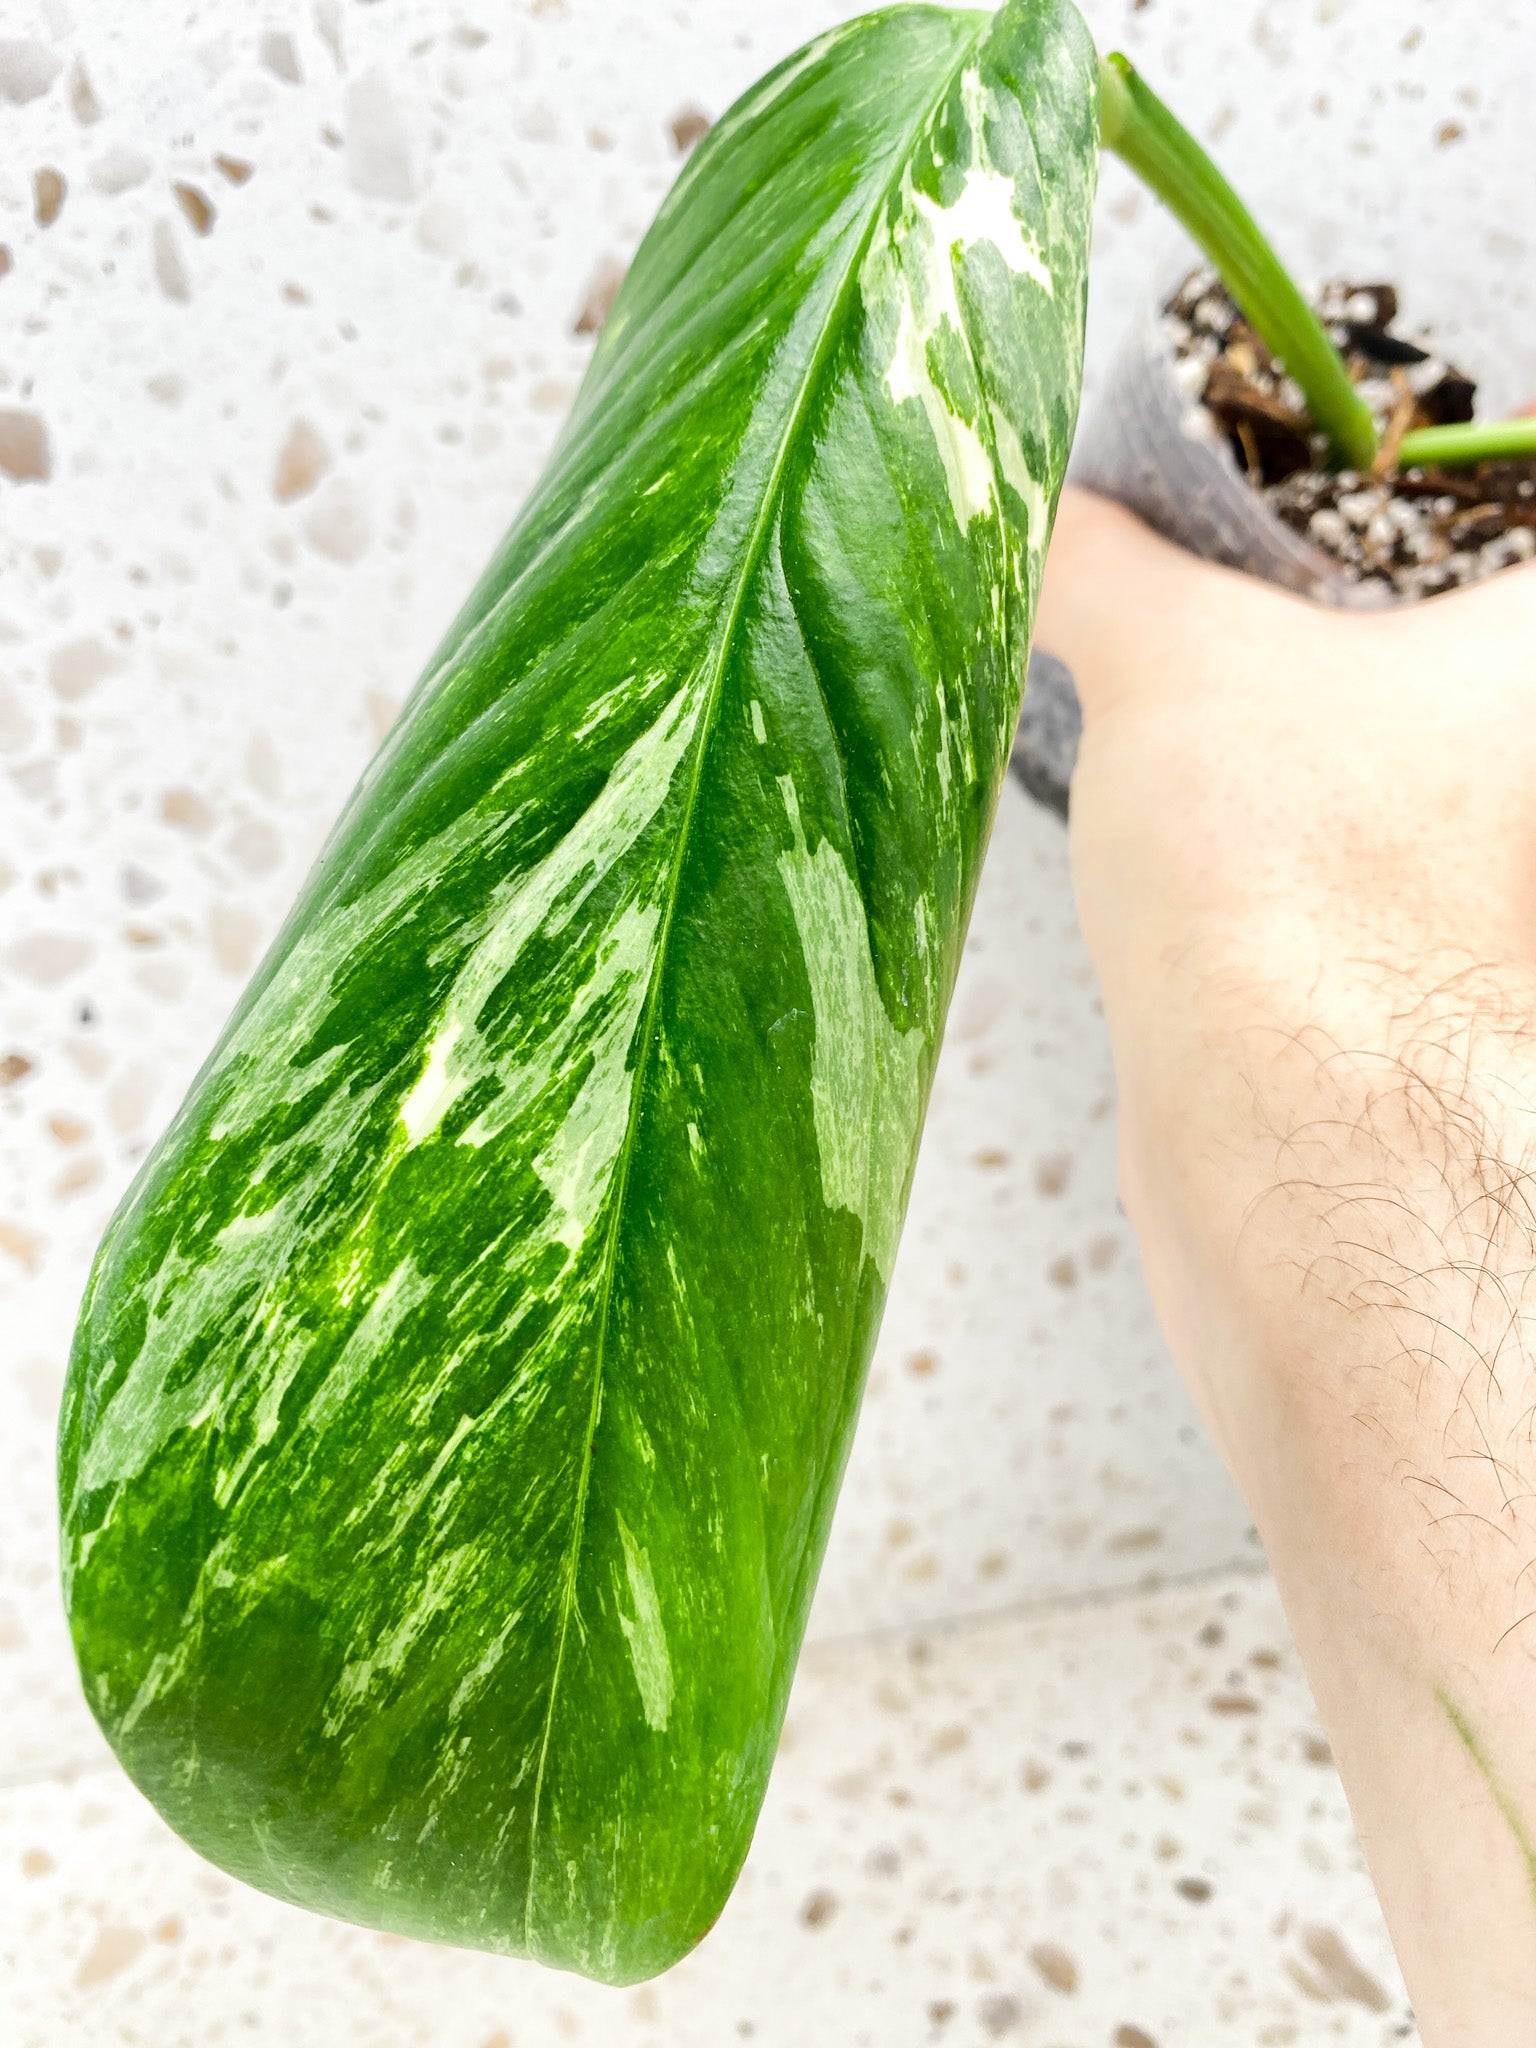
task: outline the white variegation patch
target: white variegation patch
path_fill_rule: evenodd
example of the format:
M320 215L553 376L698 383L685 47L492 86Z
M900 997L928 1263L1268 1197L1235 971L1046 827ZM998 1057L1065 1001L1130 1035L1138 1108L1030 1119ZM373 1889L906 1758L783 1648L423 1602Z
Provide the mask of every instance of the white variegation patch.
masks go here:
M963 532L973 520L990 515L995 504L995 480L991 459L974 426L952 407L949 398L931 375L928 362L928 343L937 328L924 324L910 295L903 300L895 351L886 375L887 390L897 405L914 398L923 406L944 470L952 510Z
M914 186L909 168L903 173L899 207L873 240L859 280L866 308L877 324L891 329L890 355L885 372L886 389L897 406L914 400L922 406L944 469L951 506L961 530L998 510L998 484L992 456L980 427L935 376L929 346L946 327L969 354L970 342L959 297L956 265L974 248L987 245L1008 269L1054 298L1056 282L1038 241L1015 211L1015 182L992 164L986 146L986 124L991 97L974 67L963 74L960 88L970 139L970 162L960 167L960 192L946 205ZM1031 510L1031 533L1043 529L1033 514L1042 492L1036 481L1023 491L1018 480L1029 475L1016 431L1008 425L1008 447L996 446L1005 477ZM997 409L992 407L985 422L996 434Z
M373 1294L364 1313L333 1362L325 1378L295 1422L296 1432L321 1433L333 1422L378 1355L386 1349L399 1325L431 1293L433 1284L407 1255Z
M570 1053L579 1053L591 1063L576 1099L533 1164L559 1219L553 1233L573 1255L580 1249L602 1205L629 1125L633 1077L630 1053L654 972L661 912L657 905L629 905L606 937L596 971L571 1010L571 1022L579 1031L590 1009L600 1020L584 1044L573 1030ZM472 1140L483 1126L508 1120L499 1102L494 1112L480 1118L465 1136Z
M1026 543L1035 566L1043 563L1049 531L1051 508L1049 495L1031 470L1014 424L994 401L989 406L994 442L1003 478L1024 505L1026 517Z
M401 1606L392 1626L377 1638L367 1655L350 1661L342 1670L327 1706L326 1733L333 1733L343 1726L376 1681L400 1670L413 1645L440 1614L451 1611L480 1558L480 1547L471 1543L438 1553Z
M464 1674L449 1703L447 1720L455 1724L466 1707L475 1700L506 1655L513 1633L522 1616L521 1610L515 1610L505 1621L487 1645L480 1657Z
M308 1122L268 1149L265 1178L281 1184L287 1152L299 1146L316 1158L312 1172L274 1204L255 1183L251 1208L221 1231L217 1260L173 1250L146 1289L147 1329L137 1359L96 1419L78 1475L87 1489L131 1479L175 1432L205 1426L226 1405L217 1362L169 1392L161 1383L164 1359L183 1356L235 1298L247 1298L249 1323L264 1338L250 1360L255 1433L213 1480L224 1499L277 1428L283 1398L304 1364L308 1340L302 1326L290 1328L275 1298L305 1224L311 1190L351 1148L390 1079L354 1090L323 1085L348 1057L341 1045L299 1063L329 1013L334 974L409 908L480 822L470 814L405 860L373 890L319 918L300 942L285 972L263 990L221 1050L221 1065L240 1067L240 1129L258 1128L302 1091L315 1101ZM627 1052L643 1003L659 919L654 906L622 906L600 946L595 973L551 1022L539 1059L506 1074L477 1029L481 1010L536 930L562 930L652 822L691 743L704 691L694 676L622 756L589 811L535 869L515 876L489 905L484 925L448 992L422 1066L405 1089L399 1110L400 1142L384 1171L433 1134L453 1104L485 1075L496 1082L497 1098L464 1138L481 1144L581 1061L588 1069L576 1098L534 1162L557 1206L541 1239L576 1248L602 1200L628 1114ZM358 1324L308 1419L320 1428L425 1289L413 1276L396 1274L401 1292L361 1306ZM367 1264L367 1212L335 1255L333 1281L337 1302L351 1301ZM234 1134L227 1120L209 1134L216 1141Z
M851 1211L863 1225L863 1248L889 1285L899 1237L909 1171L921 1117L925 1043L921 1029L899 1030L890 1020L876 979L865 906L844 862L828 840L809 851L793 781L784 776L778 780L794 836L794 847L779 856L779 870L794 913L811 992L815 1030L812 1094L824 1200L830 1208Z
M253 1293L257 1316L267 1307L264 1284L274 1265L273 1245L265 1233L256 1233L222 1245L218 1262L190 1258L174 1248L146 1289L147 1328L136 1359L99 1412L80 1459L78 1483L86 1491L126 1480L141 1470L173 1434L202 1429L222 1408L222 1386L215 1370L186 1376L172 1388L165 1384L164 1361L176 1357L222 1308L228 1293ZM284 1361L280 1346L270 1361L273 1369L292 1370L292 1356Z
M986 145L986 126L997 114L995 99L974 66L962 73L961 96L971 142L971 155L960 197L949 208L933 208L930 217L940 238L948 241L951 250L965 249L984 241L992 245L1012 271L1030 277L1050 296L1055 296L1055 282L1037 241L1016 214L1014 181L995 168Z
M668 1644L647 1552L638 1545L621 1515L616 1518L634 1618L620 1612L619 1620L628 1648L646 1722L653 1731L664 1732L669 1722L674 1693L674 1678Z
M418 1146L435 1134L451 1107L483 1079L495 1080L498 1099L464 1134L464 1142L483 1144L514 1119L580 1057L592 1034L580 1027L592 1015L611 1028L599 998L610 995L621 976L629 975L631 1033L640 1013L658 916L654 910L627 906L603 948L592 980L574 994L565 1014L550 1018L548 1036L537 1060L509 1076L487 1045L480 1027L480 1015L536 933L557 934L569 926L601 883L626 856L658 813L692 739L704 694L703 678L695 677L673 697L656 723L629 746L588 811L538 865L509 879L490 903L477 940L465 956L441 1008L422 1068L401 1103L399 1117L407 1148ZM570 1115L590 1127L594 1105L578 1101Z
M936 379L929 361L929 345L946 321L967 348L953 271L952 252L935 234L930 219L933 203L913 190L909 169L903 173L899 213L874 238L860 277L865 307L888 323L893 312L896 322L884 380L890 398L898 406L914 400L922 406L944 469L951 506L962 531L993 508L995 487L991 461L975 427Z

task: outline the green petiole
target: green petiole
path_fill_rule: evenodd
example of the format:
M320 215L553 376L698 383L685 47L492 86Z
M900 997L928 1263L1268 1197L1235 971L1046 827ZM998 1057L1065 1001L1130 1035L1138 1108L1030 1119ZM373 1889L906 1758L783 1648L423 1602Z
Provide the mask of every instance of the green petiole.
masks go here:
M1247 319L1300 388L1313 421L1327 437L1340 466L1369 471L1377 453L1377 436L1371 412L1357 393L1341 356L1248 210L1202 147L1147 85L1124 55L1115 52L1100 62L1100 120L1102 144L1115 152L1166 204L1213 263Z
M1300 388L1311 418L1326 436L1339 465L1366 472L1377 465L1378 439L1372 414L1356 390L1343 359L1253 217L1207 153L1118 51L1100 60L1100 139L1166 204L1211 261L1246 318ZM1446 467L1536 456L1536 418L1427 427L1404 435L1393 467Z
M1437 1690L1436 1696L1451 1725L1483 1779L1525 1862L1533 1896L1536 1897L1536 1848L1513 1801L1502 1787L1467 1720L1447 1693Z
M1423 428L1405 434L1398 448L1397 467L1431 466L1446 467L1502 459L1518 459L1536 456L1536 417L1519 417L1502 421L1461 423Z

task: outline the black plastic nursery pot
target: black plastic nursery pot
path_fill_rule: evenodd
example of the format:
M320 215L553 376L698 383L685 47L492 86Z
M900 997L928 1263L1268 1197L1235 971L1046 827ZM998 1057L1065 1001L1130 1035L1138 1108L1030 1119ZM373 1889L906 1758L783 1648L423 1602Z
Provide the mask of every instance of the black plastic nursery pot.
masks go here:
M1208 560L1260 577L1321 604L1351 610L1377 609L1414 599L1352 568L1289 524L1242 463L1228 424L1207 405L1198 379L1190 379L1169 314L1172 299L1127 337L1097 402L1086 411L1068 472L1069 481L1121 503L1167 538ZM1011 767L1032 797L1066 820L1082 718L1070 670L1047 652L1033 653ZM1430 362L1427 350L1394 338L1387 344L1403 363ZM1445 483L1466 491L1467 485L1445 478L1416 487L1430 493ZM1465 387L1469 414L1472 385L1451 370L1447 380ZM1536 553L1536 506L1533 502L1528 553ZM1535 465L1531 482L1519 488L1536 500Z

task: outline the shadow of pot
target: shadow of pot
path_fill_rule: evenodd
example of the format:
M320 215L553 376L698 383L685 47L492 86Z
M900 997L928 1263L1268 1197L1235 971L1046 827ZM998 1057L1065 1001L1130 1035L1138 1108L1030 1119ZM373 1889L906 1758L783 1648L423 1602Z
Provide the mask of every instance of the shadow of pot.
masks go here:
M1240 470L1228 439L1179 377L1173 345L1160 319L1134 333L1118 358L1103 394L1084 419L1069 464L1068 480L1123 504L1164 536L1209 560L1250 573L1319 602L1349 609L1377 609L1391 600L1381 583L1360 584L1283 522ZM1034 652L1010 765L1031 796L1065 820L1081 727L1080 709L1069 668L1049 654Z

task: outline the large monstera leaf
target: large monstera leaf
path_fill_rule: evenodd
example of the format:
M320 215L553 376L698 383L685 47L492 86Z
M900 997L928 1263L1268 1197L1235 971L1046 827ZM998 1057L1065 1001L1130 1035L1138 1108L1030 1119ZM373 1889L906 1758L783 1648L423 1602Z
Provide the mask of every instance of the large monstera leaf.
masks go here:
M250 1883L337 1916L630 1981L675 1961L716 1919L745 1855L763 1793L893 1262L934 1061L1019 703L1034 597L1077 408L1096 132L1094 52L1068 0L1015 0L996 15L896 7L825 35L750 91L696 153L641 248L548 471L347 808L287 925L102 1245L80 1324L61 1431L66 1585L87 1696L129 1772L191 1844Z

